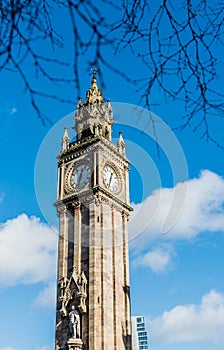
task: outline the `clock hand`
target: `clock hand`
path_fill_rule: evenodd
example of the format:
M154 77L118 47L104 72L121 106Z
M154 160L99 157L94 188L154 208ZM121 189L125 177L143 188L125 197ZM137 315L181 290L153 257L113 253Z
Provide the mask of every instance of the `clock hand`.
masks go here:
M111 173L109 182L109 186L108 187L110 186L112 180L113 174L114 173Z
M80 183L82 175L83 170L82 168L78 179L78 185L79 187Z

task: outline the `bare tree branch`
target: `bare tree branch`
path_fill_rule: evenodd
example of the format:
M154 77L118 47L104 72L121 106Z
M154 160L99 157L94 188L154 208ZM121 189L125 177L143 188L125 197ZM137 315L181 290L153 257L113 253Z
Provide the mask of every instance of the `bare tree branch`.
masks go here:
M220 47L223 47L224 11L224 2L216 0L183 0L179 2L168 0L122 0L114 2L110 0L100 0L96 3L92 0L31 0L18 1L12 0L1 0L0 5L0 71L17 72L22 80L25 88L29 94L31 103L43 123L48 122L47 117L42 114L38 105L37 97L42 97L72 102L68 99L55 95L49 91L39 90L35 87L33 76L54 85L61 85L68 84L73 85L78 97L80 93L80 62L87 57L88 64L97 65L100 70L100 78L104 83L103 72L104 67L119 75L133 85L142 103L149 108L153 105L151 98L153 91L159 88L164 97L174 100L181 101L185 108L184 116L176 121L177 128L183 129L190 126L194 132L200 132L201 137L220 145L214 136L210 134L210 121L216 118L223 118L224 106L224 94L223 89L217 86L216 81L221 78L217 75L220 71ZM138 75L137 69L134 76L124 69L118 69L107 57L107 50L116 55L131 54L136 65L143 65L145 72L144 77ZM64 50L64 28L58 27L55 20L59 11L67 19L66 26L70 37L73 62L66 62L57 56L58 52ZM38 42L46 48L46 54L39 49ZM32 73L25 68L27 63L34 68ZM56 75L51 73L50 67L57 67ZM156 130L153 120L149 120L151 127Z

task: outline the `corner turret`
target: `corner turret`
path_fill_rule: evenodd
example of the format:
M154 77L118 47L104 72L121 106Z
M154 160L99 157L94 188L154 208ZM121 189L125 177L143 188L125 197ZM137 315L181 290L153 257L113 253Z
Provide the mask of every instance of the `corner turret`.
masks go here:
M119 134L119 138L117 144L117 148L119 153L124 155L125 153L125 146L126 146L124 141L122 132L120 130Z
M68 149L69 148L69 144L70 140L68 134L68 127L65 127L64 130L64 134L62 140L62 151L64 151Z

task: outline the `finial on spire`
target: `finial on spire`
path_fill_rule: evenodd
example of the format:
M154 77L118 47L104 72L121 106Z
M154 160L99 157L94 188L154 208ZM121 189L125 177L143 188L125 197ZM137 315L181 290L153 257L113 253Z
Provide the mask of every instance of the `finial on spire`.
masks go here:
M99 70L96 66L95 64L93 67L90 67L90 71L89 75L93 75L91 76L96 77L97 73Z
M98 70L96 67L97 66L94 66L90 68L91 72L89 75L92 75L92 84L86 94L86 100L84 104L84 106L90 105L103 103L104 102L103 97L103 95L100 89L98 88L97 83L96 74Z
M91 80L92 84L92 88L98 88L97 85L97 76L96 78L97 73L99 70L96 66L95 64L94 66L90 67L90 71L89 75L92 75L92 82Z

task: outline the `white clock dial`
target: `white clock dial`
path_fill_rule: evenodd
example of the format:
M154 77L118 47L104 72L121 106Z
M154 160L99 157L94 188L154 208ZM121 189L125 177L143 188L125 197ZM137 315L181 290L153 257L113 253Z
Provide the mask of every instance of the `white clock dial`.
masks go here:
M117 175L115 171L111 166L107 165L106 165L103 170L103 177L104 183L108 189L112 191L113 192L117 192L119 187L119 183Z
M74 168L73 173L71 177L71 185L72 185L74 189L79 190L85 187L89 181L90 180L91 170L89 165L85 163L78 165Z

